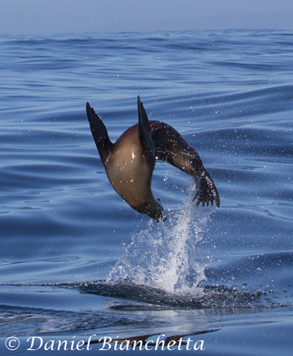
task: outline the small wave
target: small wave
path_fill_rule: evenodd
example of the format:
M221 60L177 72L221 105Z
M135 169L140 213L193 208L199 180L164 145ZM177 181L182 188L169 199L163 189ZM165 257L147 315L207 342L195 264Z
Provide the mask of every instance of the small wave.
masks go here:
M129 325L129 321L124 316L114 315L109 315L97 312L93 313L90 311L68 311L50 309L13 306L0 305L0 328L1 336L7 336L16 333L20 336L25 336L25 335L61 333L84 332L88 330L103 330L108 327L123 327L124 324Z
M260 291L251 292L243 291L235 287L219 286L208 286L198 287L198 293L195 295L187 294L169 293L161 289L138 285L128 282L108 283L105 281L97 281L93 283L82 283L79 288L84 292L103 296L153 304L147 308L154 309L167 307L201 309L213 308L217 309L245 308L262 307L256 303L264 293ZM113 309L130 310L139 309L137 310L145 309L146 305L120 304L110 307Z
M83 283L79 286L82 292L96 294L103 296L126 300L124 304L115 305L110 308L117 309L136 309L149 308L153 309L169 307L198 309L207 308L223 309L232 308L245 308L260 307L259 300L264 293L260 291L246 291L237 287L219 286L211 286L206 284L207 279L205 273L206 265L197 257L200 246L208 229L207 225L213 210L209 208L196 208L192 198L194 193L190 187L190 195L181 211L171 213L165 223L150 221L147 228L133 235L132 242L126 249L124 254L118 261L109 274L106 280ZM133 301L130 305L128 301ZM150 303L145 305L140 303Z

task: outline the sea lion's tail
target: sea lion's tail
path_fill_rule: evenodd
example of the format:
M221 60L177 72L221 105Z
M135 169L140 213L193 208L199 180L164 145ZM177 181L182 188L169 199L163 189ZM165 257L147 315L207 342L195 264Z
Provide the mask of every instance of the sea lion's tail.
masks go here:
M138 129L139 139L145 154L147 158L151 161L155 161L155 159L156 147L151 135L149 120L147 114L141 101L139 95L137 99L138 113Z
M109 138L107 130L104 124L101 119L96 113L92 107L87 102L86 106L86 110L92 134L95 142L100 154L100 156L103 162L105 162L109 154L110 150L113 145Z

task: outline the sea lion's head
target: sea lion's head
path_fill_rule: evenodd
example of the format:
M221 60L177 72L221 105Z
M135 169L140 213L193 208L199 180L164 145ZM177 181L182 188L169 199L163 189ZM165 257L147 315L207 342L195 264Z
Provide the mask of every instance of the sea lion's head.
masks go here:
M159 198L158 200L155 198L151 200L147 202L148 201L143 202L141 211L140 212L147 214L149 217L158 221L163 220L161 221L166 221L167 218L165 214L164 215L164 210Z

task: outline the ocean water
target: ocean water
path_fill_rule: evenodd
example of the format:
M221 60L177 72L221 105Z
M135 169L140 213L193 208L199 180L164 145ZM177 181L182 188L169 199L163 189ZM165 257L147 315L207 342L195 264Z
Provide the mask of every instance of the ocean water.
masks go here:
M171 340L180 354L229 355L290 355L292 351L293 313L293 203L292 198L293 130L293 31L210 31L204 32L98 34L45 36L0 36L0 172L0 309L0 355L11 355L14 347L20 355L35 349L35 354L47 354L47 349L65 354L65 342L59 351L57 340L67 342L72 354L79 354L78 339L85 353L94 354L104 347L111 354L131 352L148 353L148 346L158 353L169 352L165 345ZM196 207L192 200L194 188L188 176L163 162L157 162L152 181L153 194L160 198L168 217L166 223L157 223L131 209L114 191L107 178L91 135L85 110L87 100L101 116L108 129L110 138L115 141L125 129L137 122L136 97L140 95L150 119L163 121L173 126L200 155L220 194L221 207ZM102 343L106 338L118 339L137 338L150 343L135 351L126 349L127 343ZM85 345L89 338L101 343ZM190 343L177 344L181 337ZM160 347L150 346L163 339Z

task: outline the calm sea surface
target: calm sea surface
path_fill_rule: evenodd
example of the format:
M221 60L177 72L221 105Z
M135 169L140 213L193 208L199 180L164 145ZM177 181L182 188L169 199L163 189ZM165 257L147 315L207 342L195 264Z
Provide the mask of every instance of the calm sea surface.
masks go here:
M190 343L182 347L180 354L231 355L290 355L293 347L293 198L292 184L293 160L293 32L259 31L216 32L141 33L44 36L0 36L0 239L0 355L11 355L9 348L18 347L18 341L7 337L19 338L18 354L27 354L29 348L38 350L35 354L47 354L46 348L57 350L57 340L67 341L78 355L77 341L98 340L102 338L127 338L147 335L153 341L190 338ZM196 207L192 204L193 187L188 176L163 162L156 163L152 184L153 193L160 198L169 219L166 223L157 223L131 209L114 191L107 178L91 135L85 110L87 100L102 117L114 142L126 128L137 122L136 97L140 95L150 119L163 121L175 127L200 155L206 168L216 184L221 198L220 209ZM89 354L97 354L103 343L91 345ZM114 344L108 343L109 353L126 352L114 350Z

